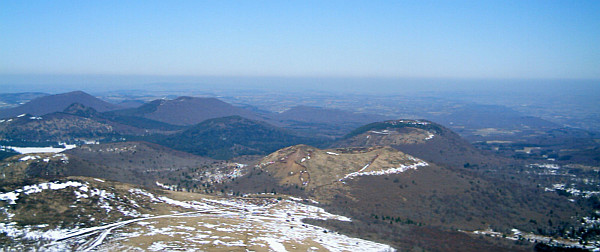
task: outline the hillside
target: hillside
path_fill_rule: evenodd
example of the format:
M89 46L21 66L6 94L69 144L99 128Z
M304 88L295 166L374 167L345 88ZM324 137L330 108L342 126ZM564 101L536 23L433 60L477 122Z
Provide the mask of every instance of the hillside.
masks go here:
M48 141L59 142L82 140L95 140L115 137L119 134L113 125L96 121L91 119L74 115L63 113L51 113L40 117L24 114L11 118L0 120L0 139L5 141L28 142L44 142ZM131 132L123 128L123 132Z
M47 153L20 155L10 157L2 161L1 166L5 166L2 171L8 178L21 179L28 179L39 178L52 179L67 176L82 176L99 178L152 187L157 187L157 182L187 191L199 191L203 183L214 183L234 177L241 172L242 164L217 161L183 152L173 150L159 145L143 142L119 142L93 145L85 145L57 154Z
M371 233L372 237L388 241L402 249L418 247L430 250L487 250L495 246L482 241L477 241L455 230L469 231L491 229L506 233L513 229L545 235L563 234L567 226L580 227L579 219L594 211L588 201L568 201L563 197L543 189L502 180L483 177L466 169L446 168L408 155L389 147L319 149L303 145L297 145L279 150L264 158L261 163L247 174L221 187L233 193L265 192L289 194L318 201L331 211L353 217L353 224L328 223L333 227L355 234ZM446 244L444 249L438 241L457 238L457 244ZM410 233L405 230L427 231L421 234ZM468 249L463 247L463 243L470 244Z
M101 113L92 108L78 103L74 103L69 106L62 112L58 112L47 114L43 116L33 116L28 114L24 114L14 117L0 120L0 141L18 142L27 142L31 143L40 142L73 142L115 141L126 136L140 136L154 134L167 134L179 131L184 127L168 124L144 118L131 116L124 116Z
M479 164L462 165L465 160L485 157L485 153L470 154L461 148L470 146L450 130L431 122L419 120L400 120L369 124L354 131L339 142L358 147L339 147L324 149L299 144L317 140L297 136L277 127L237 116L207 120L184 131L170 135L145 137L166 146L144 142L120 142L80 146L62 153L32 154L11 156L0 162L0 206L31 215L49 200L70 205L92 180L79 180L77 186L68 186L62 194L22 194L28 185L51 182L65 184L67 176L84 176L156 188L160 187L178 191L198 192L243 199L252 203L234 214L265 211L263 215L279 209L293 229L310 225L324 226L344 234L392 245L401 250L419 249L454 251L516 251L530 249L533 244L523 240L521 234L538 239L559 239L570 244L566 237L589 239L596 237L594 208L599 205L592 184L580 179L575 189L575 181L584 170L570 170L539 164L511 170L514 174L504 173L505 177L480 173L475 169ZM139 216L127 216L136 208L125 193L99 186L119 198L104 199L105 204L114 205L110 213L101 212L91 216L117 223L137 218L144 214L153 215L155 209L175 210L169 200L144 200L132 194L132 199L150 203ZM14 220L33 225L58 214L63 214L58 223L51 222L50 226L90 228L111 224L90 220L79 223L71 217L82 213L52 204L45 209L48 213L32 219L18 213ZM352 222L333 220L307 220L303 222L293 218L295 211L289 206L300 202L315 204L330 212L352 218ZM245 155L271 153L252 166L202 157L164 147L173 145L180 146L180 150L223 159ZM146 249L152 244L109 236L102 248L111 249L138 248ZM88 119L103 116L98 111L75 104L64 112L44 116L60 115ZM205 202L200 195L186 195L185 199L197 203L176 203L191 210ZM427 150L442 154L453 153L456 166L443 159L433 162L428 157L437 158ZM482 232L490 232L512 237L519 242L481 237ZM95 211L103 211L88 205L101 199L88 202L85 198L74 204L80 208ZM10 123L42 121L31 116L14 117ZM399 150L402 146L411 146L424 152L419 156ZM22 239L0 235L0 240L23 246ZM222 208L211 204L209 212L233 211L230 205ZM308 243L285 243L291 251ZM196 246L192 241L178 243L183 247ZM225 204L247 204L229 198ZM12 207L11 201L18 192L16 202L21 205ZM249 199L245 196L257 194L264 198ZM96 243L79 235L87 245ZM232 229L244 233L244 225ZM159 225L171 227L170 220ZM224 217L220 215L214 222L222 222ZM316 241L313 246L325 246ZM289 234L278 229L275 233ZM68 194L76 198L62 198ZM190 236L180 236L185 241ZM88 198L98 197L89 193ZM129 234L127 229L118 229Z
M73 103L79 103L92 108L100 112L120 109L118 105L111 104L81 91L73 91L73 92L44 96L36 98L20 106L3 110L0 110L0 118L14 117L23 114L30 114L34 116L40 116L55 112L61 112Z
M432 162L441 165L448 165L454 167L470 167L472 168L497 167L501 165L506 165L514 161L496 156L491 153L477 149L457 134L450 130L438 124L424 120L393 120L391 121L379 122L366 125L356 129L337 142L330 145L333 147L357 147L390 146L403 152Z
M337 188L339 184L343 184L347 181L363 176L378 175L400 173L407 170L416 169L420 167L427 166L426 162L387 147L357 148L322 150L304 145L298 145L279 150L262 159L260 168L270 174L279 181L279 186L290 187L303 187L307 193L312 194L319 199L328 199L334 196L329 192L332 188Z
M288 131L263 122L256 121L237 116L227 117L207 120L191 127L182 132L163 137L159 137L153 140L157 143L175 149L192 153L197 155L206 156L218 159L228 159L236 156L245 155L263 155L281 148L291 145L308 142L313 143L319 140L298 136Z
M183 129L185 127L170 124L149 119L141 117L115 114L109 112L101 113L90 107L88 107L78 103L74 103L65 109L63 113L71 114L92 119L97 121L115 125L122 125L126 127L128 126L133 128L142 129L146 133L169 133Z
M259 119L260 117L251 111L236 107L215 98L182 97L172 100L155 100L133 109L127 109L113 112L112 114L121 115L136 116L176 125L194 125L206 120L223 117L236 115L251 119Z
M144 142L118 142L95 145L86 145L63 152L66 154L82 160L91 164L100 165L131 174L134 177L126 176L119 176L108 174L101 176L90 174L76 174L81 175L99 177L129 183L152 186L158 181L164 184L179 185L185 187L193 188L193 179L197 179L196 183L200 184L200 179L198 175L210 167L216 169L217 162L209 158L202 157L183 152L177 151L155 144ZM225 167L226 163L221 164Z

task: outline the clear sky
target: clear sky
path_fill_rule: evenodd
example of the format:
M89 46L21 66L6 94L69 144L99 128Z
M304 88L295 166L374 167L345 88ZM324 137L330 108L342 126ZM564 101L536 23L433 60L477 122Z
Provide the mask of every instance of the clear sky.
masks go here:
M2 0L0 4L0 75L127 75L202 76L382 77L421 78L600 79L600 1L548 1L521 0L517 1L205 1L23 1Z

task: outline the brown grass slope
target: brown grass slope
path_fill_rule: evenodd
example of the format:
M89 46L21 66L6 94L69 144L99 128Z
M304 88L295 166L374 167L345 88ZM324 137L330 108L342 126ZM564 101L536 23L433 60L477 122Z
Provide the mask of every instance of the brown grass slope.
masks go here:
M492 153L480 150L474 147L464 139L452 131L438 124L424 120L405 120L407 119L379 122L366 125L355 130L342 139L332 144L331 147L357 147L390 146L401 151L419 158L441 165L445 165L453 167L490 168L508 165L515 162L513 160L497 156Z
M359 226L329 223L345 231L363 235L372 232L380 234L377 238L394 242L399 248L426 247L431 250L455 250L453 246L443 248L442 244L424 245L426 239L408 242L417 235L400 233L395 236L389 234L395 230L402 230L401 226L406 226L411 230L420 230L426 227L432 230L438 230L440 239L457 236L467 243L474 242L484 247L493 245L472 240L456 230L480 230L489 228L509 233L512 228L547 235L562 235L572 227L578 227L580 218L592 210L583 202L570 202L565 198L539 188L483 177L471 170L439 166L432 163L397 173L384 175L360 176L342 179L347 175L360 170L369 164L362 172L380 172L399 167L412 165L421 161L390 147L343 148L323 150L304 145L299 145L282 149L264 158L259 166L234 182L227 184L225 188L230 191L285 193L315 199L332 211L352 217ZM501 248L511 247L505 244Z

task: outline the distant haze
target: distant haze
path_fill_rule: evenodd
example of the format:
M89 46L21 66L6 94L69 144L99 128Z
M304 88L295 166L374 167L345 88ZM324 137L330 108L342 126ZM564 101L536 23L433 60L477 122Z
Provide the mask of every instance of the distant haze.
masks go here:
M284 93L312 91L336 94L402 95L411 94L451 95L455 93L477 94L482 93L496 92L538 96L542 95L579 94L594 96L600 95L600 80L580 80L564 79L554 80L536 79L530 80L508 79L437 79L415 78L379 78L303 77L222 77L212 76L204 77L182 76L152 76L130 75L0 75L0 87L4 93L17 92L30 92L37 91L51 93L57 93L81 90L92 93L98 93L110 91L141 89L147 91L243 91L264 91Z

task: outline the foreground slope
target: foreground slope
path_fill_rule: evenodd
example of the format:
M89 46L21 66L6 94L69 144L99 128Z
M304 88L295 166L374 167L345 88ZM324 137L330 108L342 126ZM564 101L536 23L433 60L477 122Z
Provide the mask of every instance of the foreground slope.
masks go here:
M0 194L0 250L41 250L64 251L69 250L86 251L90 250L105 251L128 250L161 251L172 249L199 250L251 250L255 251L314 250L347 251L351 250L378 251L392 251L391 246L334 233L315 225L303 223L302 219L308 218L327 220L350 221L345 217L331 214L318 207L307 205L290 200L267 198L219 198L200 194L180 193L142 189L135 186L92 178L78 177L66 177L56 180L36 180L17 185L0 184L3 190Z

